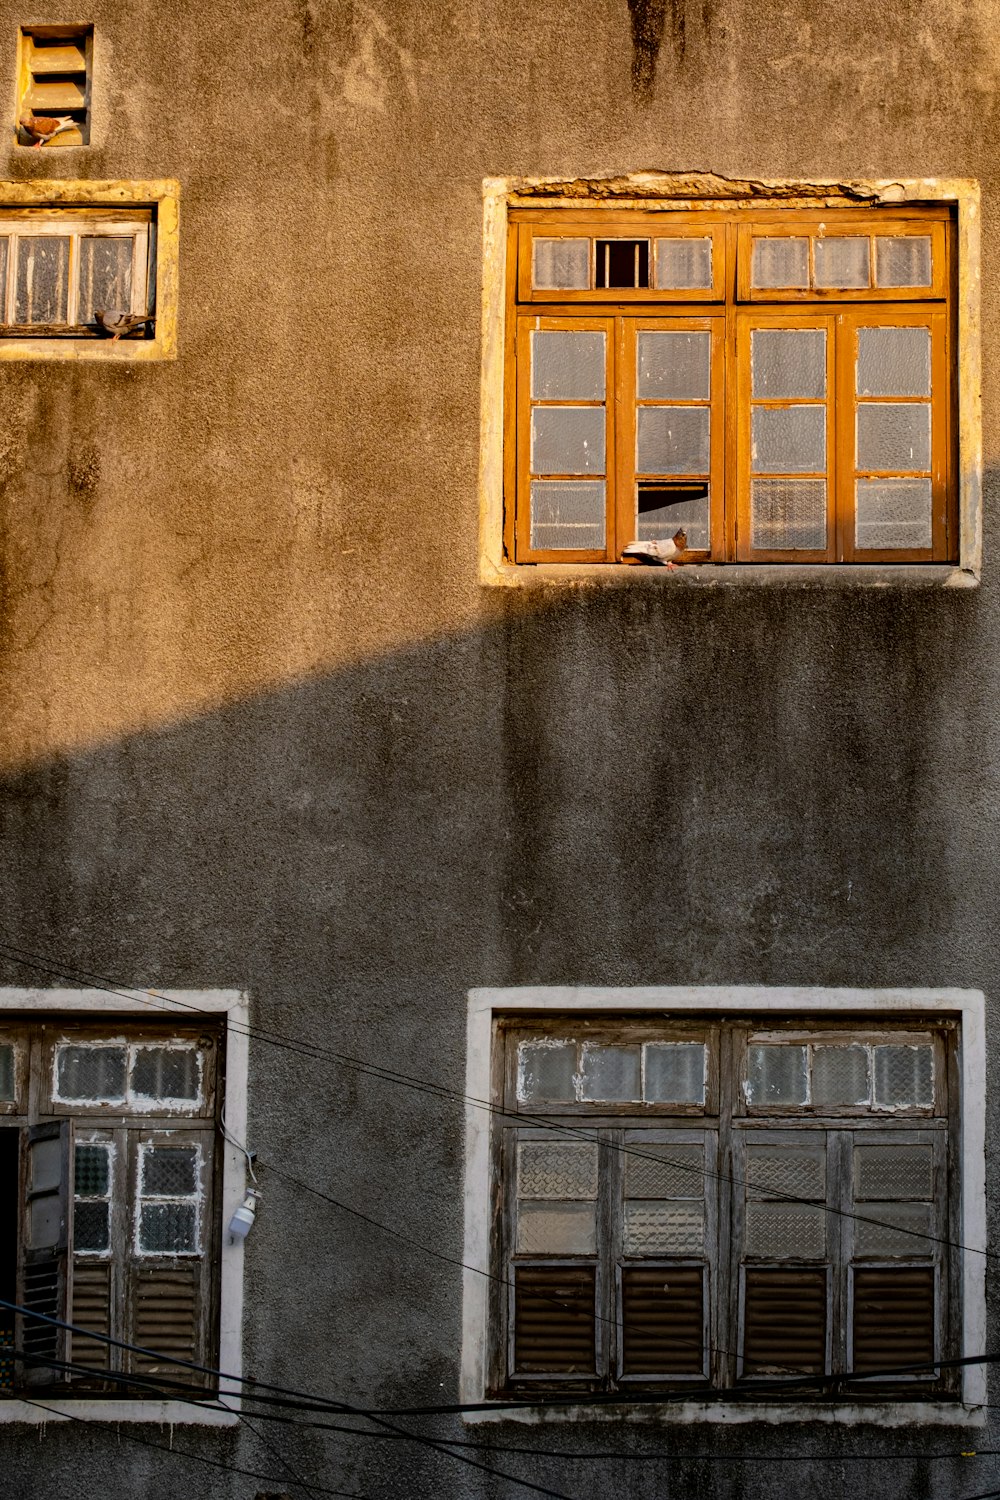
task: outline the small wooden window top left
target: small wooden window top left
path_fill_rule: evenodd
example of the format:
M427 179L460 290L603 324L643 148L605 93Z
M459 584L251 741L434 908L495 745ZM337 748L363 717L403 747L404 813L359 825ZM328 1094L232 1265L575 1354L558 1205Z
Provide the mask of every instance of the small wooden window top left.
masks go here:
M93 63L93 27L89 25L54 25L22 28L19 35L18 112L15 126L17 145L42 149L86 145L90 139L90 118Z

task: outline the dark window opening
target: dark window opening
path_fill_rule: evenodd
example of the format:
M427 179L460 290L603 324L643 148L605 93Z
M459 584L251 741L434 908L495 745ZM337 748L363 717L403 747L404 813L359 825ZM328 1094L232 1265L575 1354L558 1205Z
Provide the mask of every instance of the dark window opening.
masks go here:
M601 288L644 288L649 286L649 244L647 240L596 240L596 287Z

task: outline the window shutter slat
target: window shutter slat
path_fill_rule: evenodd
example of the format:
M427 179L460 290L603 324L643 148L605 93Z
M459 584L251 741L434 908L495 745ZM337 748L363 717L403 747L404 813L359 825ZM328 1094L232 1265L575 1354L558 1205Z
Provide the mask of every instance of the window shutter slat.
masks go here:
M515 1270L514 1358L515 1368L520 1373L594 1373L596 1360L595 1273L594 1266L517 1266Z
M827 1277L824 1270L747 1268L745 1287L744 1374L822 1373L826 1366Z
M74 1265L71 1321L79 1328L106 1336L112 1336L111 1315L111 1265L106 1262L83 1262L78 1259ZM106 1371L109 1367L110 1346L89 1338L71 1336L71 1359L74 1364L96 1372Z
M859 1372L934 1361L935 1353L935 1299L933 1266L855 1268L854 1276L854 1313L853 1366Z
M687 1266L631 1266L622 1269L623 1375L656 1375L701 1374L704 1370L704 1281L702 1268Z

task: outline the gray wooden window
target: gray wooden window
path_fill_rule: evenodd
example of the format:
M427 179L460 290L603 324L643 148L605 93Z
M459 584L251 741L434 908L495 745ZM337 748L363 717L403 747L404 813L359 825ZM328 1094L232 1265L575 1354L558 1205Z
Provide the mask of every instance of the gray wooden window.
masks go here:
M756 1026L751 1022L689 1023L588 1020L501 1024L498 1034L498 1103L493 1132L494 1238L490 1390L547 1393L676 1389L767 1389L796 1400L958 1395L957 1375L940 1364L959 1353L960 1257L956 1236L959 1185L953 1159L959 1104L953 1076L957 1034L953 1023L905 1028L880 1025Z
M97 313L118 313L148 320L128 332L128 337L144 337L152 334L155 311L156 226L150 210L74 209L48 208L27 213L13 208L0 211L0 337L101 337Z

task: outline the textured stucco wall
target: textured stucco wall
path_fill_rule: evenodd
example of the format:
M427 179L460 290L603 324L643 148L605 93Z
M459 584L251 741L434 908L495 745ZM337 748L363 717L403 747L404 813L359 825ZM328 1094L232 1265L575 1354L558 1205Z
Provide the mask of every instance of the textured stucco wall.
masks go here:
M140 368L0 364L0 966L4 983L56 983L68 967L135 985L247 987L253 1023L463 1089L466 989L531 981L974 985L995 996L998 920L996 469L997 88L1000 29L992 0L772 5L730 0L580 0L190 5L97 0L94 145L82 151L0 149L0 176L178 177L182 190L179 360ZM644 168L762 176L973 176L983 183L985 576L973 592L618 589L522 595L477 584L481 179L496 175L623 173ZM262 1378L378 1406L454 1399L459 1352L461 1270L416 1246L461 1259L461 1105L257 1042L251 1046L250 1143L276 1164L416 1241L394 1239L272 1177L248 1250L247 1366ZM999 1445L996 1433L598 1428L490 1431L478 1458L578 1499L842 1500L877 1489L888 1500L956 1500L1000 1486L999 1461L939 1457ZM10 1500L245 1496L294 1486L255 1432L176 1432L175 1447L275 1476L271 1484L152 1451L110 1430L67 1424L29 1435L0 1427L0 1487ZM529 1492L407 1443L261 1428L317 1484L362 1496L514 1499ZM671 1461L598 1463L488 1452L502 1446L673 1452ZM16 23L64 18L35 10L8 17L0 83L12 119ZM425 1430L480 1440L440 1418ZM35 966L13 962L11 943L40 956Z

